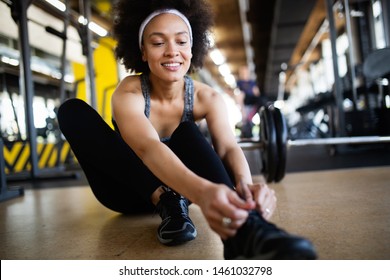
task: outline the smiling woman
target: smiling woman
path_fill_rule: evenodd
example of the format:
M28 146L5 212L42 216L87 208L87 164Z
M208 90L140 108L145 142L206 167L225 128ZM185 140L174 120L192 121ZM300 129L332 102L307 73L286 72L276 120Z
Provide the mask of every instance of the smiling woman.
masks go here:
M157 75L170 74L173 79L181 79L189 70L191 63L192 54L191 50L192 42L192 31L187 19L181 13L176 10L159 10L152 14L153 16L146 19L140 29L139 36L139 43L142 54L142 59L147 62L150 71Z
M164 245L176 245L196 239L197 231L189 215L188 207L191 202L199 206L209 225L224 240L224 258L314 259L316 254L310 242L303 238L291 235L268 222L276 207L275 192L264 183L253 184L248 163L230 128L226 109L222 96L210 87L189 77L188 73L202 66L203 59L208 49L208 34L212 21L210 7L202 0L129 1L121 0L116 7L114 30L118 44L115 52L127 69L141 73L123 78L112 96L113 121L116 131L112 130L91 107L82 101L74 99L66 101L59 109L58 118L62 130L86 175L94 194L101 203L112 210L129 214L157 211L163 220L157 230L157 238ZM212 147L201 133L195 122L206 120L213 143Z
M146 20L148 16L153 16L153 12L163 9L170 9L174 8L182 14L186 16L181 18L187 19L188 23L186 25L191 27L193 40L192 47L192 52L193 56L190 71L202 67L204 58L208 52L210 43L207 31L210 29L213 23L213 16L211 7L204 1L147 1L137 0L135 1L120 1L115 9L116 12L114 22L113 31L118 43L116 50L117 55L127 69L140 73L149 71L148 67L141 58L141 42L142 36L140 36L141 24ZM127 15L131 12L131 16Z

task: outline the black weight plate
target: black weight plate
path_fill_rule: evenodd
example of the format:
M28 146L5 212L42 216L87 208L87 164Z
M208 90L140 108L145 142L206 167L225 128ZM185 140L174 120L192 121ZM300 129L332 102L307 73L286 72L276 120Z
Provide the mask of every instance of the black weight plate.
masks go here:
M276 134L274 120L272 113L267 107L262 107L260 110L260 141L263 145L263 149L261 153L262 162L263 168L262 172L267 182L273 182L275 175L278 163L278 159L276 138Z
M275 182L280 182L284 178L286 169L287 153L287 139L288 137L286 121L283 115L280 110L280 109L273 107L272 110L274 120L276 135L276 139L278 155L278 163L275 174L274 178Z

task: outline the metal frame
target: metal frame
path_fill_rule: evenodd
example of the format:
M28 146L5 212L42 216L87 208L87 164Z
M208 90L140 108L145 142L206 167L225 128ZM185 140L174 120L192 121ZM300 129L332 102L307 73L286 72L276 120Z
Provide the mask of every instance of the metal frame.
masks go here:
M96 95L95 76L93 56L92 39L92 35L91 31L88 26L90 22L91 16L91 9L90 0L79 0L83 3L78 4L82 10L82 14L87 24L83 25L83 23L81 29L82 36L81 37L87 60L87 69L89 82L90 94L90 103L93 108L97 109Z
M66 94L65 83L66 60L67 44L67 33L69 22L69 0L65 0L65 6L66 8L64 22L64 26L62 34L63 35L62 40L63 45L62 46L61 67L61 72L62 74L60 82L60 100L61 104L65 99Z
M31 51L29 41L29 37L27 21L27 10L32 1L15 0L12 5L11 8L13 18L18 25L19 39L19 47L21 56L20 67L20 72L23 77L20 82L21 92L24 96L25 102L25 106L26 124L30 147L31 175L34 178L39 172L38 164L37 143L36 138L37 136L34 124L33 105L33 94L34 90L33 83L33 79L31 71Z
M352 28L350 10L350 4L349 0L344 0L345 13L346 23L347 34L349 43L349 58L350 62L349 65L349 69L351 77L352 84L353 104L355 110L357 107L358 100L356 80L355 59L354 54L355 56L355 51L354 44L352 36Z
M345 119L343 107L343 95L341 82L338 69L338 60L336 44L337 36L337 32L335 22L333 9L334 5L334 0L326 0L327 15L329 23L329 32L331 44L332 54L333 59L332 60L333 64L334 80L335 80L334 87L334 93L336 102L337 114L337 127L336 131L338 131L340 135L333 135L336 136L345 136L346 131L345 130Z
M24 95L25 103L25 111L28 140L30 147L30 160L31 168L29 176L23 174L19 174L15 176L8 176L9 181L52 179L77 178L79 175L73 172L66 172L61 168L58 167L57 170L50 169L46 170L40 170L38 164L37 137L36 129L34 124L33 105L34 88L32 72L31 71L31 50L29 40L27 11L33 0L12 0L10 6L12 17L18 26L20 51L21 58L20 65L20 92ZM2 161L4 157L0 157L0 161ZM2 168L0 172L4 172L4 168ZM2 151L1 154L3 156Z
M381 143L385 143L390 142L390 136L358 136L354 137L347 137L329 138L309 139L289 140L287 144L289 146L298 146L319 145L331 145L354 144L360 144Z
M3 141L0 137L0 202L14 198L24 195L24 189L19 187L16 187L10 190L7 186L6 180L5 167L3 153Z
M354 137L345 137L325 138L311 139L307 139L287 140L287 147L296 146L303 146L326 145L331 145L354 144L361 144L384 143L390 143L390 136L358 136ZM261 142L240 142L239 145L243 150L266 149L265 145Z

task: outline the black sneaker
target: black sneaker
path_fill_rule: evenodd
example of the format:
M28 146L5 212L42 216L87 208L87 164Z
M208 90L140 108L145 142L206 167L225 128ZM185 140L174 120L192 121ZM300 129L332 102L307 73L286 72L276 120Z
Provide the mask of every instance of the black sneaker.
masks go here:
M252 210L246 222L237 232L235 236L224 241L224 259L241 259L286 260L305 260L316 259L317 255L311 242L301 237L291 235L263 219L261 215Z
M188 200L172 191L167 191L160 196L160 200L157 206L157 210L162 219L162 224L158 227L158 231L157 235L160 242L165 245L169 246L178 245L186 242L195 239L197 232L195 227L188 215Z

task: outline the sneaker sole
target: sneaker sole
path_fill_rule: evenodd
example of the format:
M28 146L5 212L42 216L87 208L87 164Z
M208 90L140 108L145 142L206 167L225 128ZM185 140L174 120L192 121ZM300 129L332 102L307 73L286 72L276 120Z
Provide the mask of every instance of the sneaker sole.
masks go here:
M277 238L273 240L269 240L267 246L275 249L271 251L266 254L259 255L256 257L260 257L268 259L279 260L313 260L317 259L317 255L311 242L305 239L297 237L293 237L292 239L288 239L282 238L281 239Z
M193 233L188 232L185 234L181 233L174 237L169 239L165 239L157 235L159 241L164 245L169 246L173 246L180 245L187 242L191 241L195 239L197 235L197 233L196 228Z
M241 255L233 259L241 260L245 259L250 260L313 260L317 259L317 255L315 251L313 246L310 241L297 237L291 239L279 238L275 238L267 241L265 246L274 249L264 252L255 255L250 257L246 257Z

